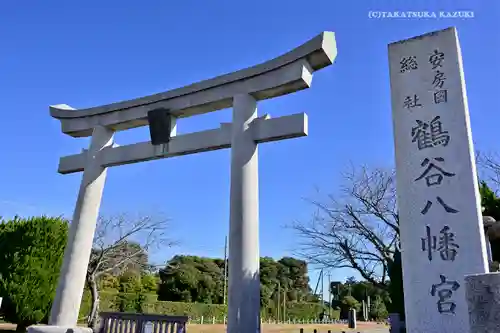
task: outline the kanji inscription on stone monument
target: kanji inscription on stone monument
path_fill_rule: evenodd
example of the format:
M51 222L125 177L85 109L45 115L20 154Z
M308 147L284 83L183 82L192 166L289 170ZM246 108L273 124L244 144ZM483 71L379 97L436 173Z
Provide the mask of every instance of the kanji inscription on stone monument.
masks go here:
M394 129L398 203L401 223L400 229L406 311L406 328L409 333L469 333L468 315L464 292L464 275L487 271L486 251L482 226L476 170L464 83L461 53L455 28L450 28L388 45L389 53L392 107Z

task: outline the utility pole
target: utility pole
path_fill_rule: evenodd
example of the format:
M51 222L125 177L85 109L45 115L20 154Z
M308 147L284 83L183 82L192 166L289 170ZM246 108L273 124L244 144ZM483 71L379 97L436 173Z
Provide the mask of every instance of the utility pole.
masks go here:
M283 317L283 321L287 320L286 319L286 293L287 289L285 285L283 296L283 313L282 311L283 315L282 315Z
M322 268L321 273L321 303L323 307L324 304L324 271Z
M320 274L318 277L317 283L313 294L316 296L318 296L318 288L321 281L321 277L322 275L323 269L321 269Z
M227 272L228 274L227 265L227 248L228 238L226 235L225 239L224 254L224 278L223 297L223 302L224 306L226 304L227 292Z
M278 281L278 294L277 311L277 318L278 316L277 320L279 324L280 318L280 303L281 305L280 298L281 289L280 285L280 281Z
M329 311L328 316L329 314L329 319L331 319L332 311L332 300L331 283L331 273L332 272L328 271L328 293Z

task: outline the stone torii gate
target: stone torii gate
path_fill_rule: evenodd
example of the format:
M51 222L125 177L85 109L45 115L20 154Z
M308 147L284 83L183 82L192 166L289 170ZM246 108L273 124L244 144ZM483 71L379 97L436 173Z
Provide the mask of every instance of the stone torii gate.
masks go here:
M61 157L58 172L64 174L84 172L70 229L61 272L48 326L31 326L30 331L61 333L76 327L104 184L108 167L227 148L231 148L230 218L229 247L228 333L260 333L259 223L258 208L258 153L257 144L272 141L307 136L308 132L307 114L301 113L272 119L268 115L257 117L257 101L292 93L310 87L313 72L332 64L336 56L336 45L334 32L325 32L286 54L256 66L162 93L108 105L76 110L67 105L57 105L49 107L51 116L61 121L62 132L73 137L91 137L90 147L79 154ZM233 107L233 123L224 123L218 128L199 132L176 135L176 119L193 116L218 110ZM120 146L114 144L113 139L114 132L134 128L140 126L150 126L152 141Z

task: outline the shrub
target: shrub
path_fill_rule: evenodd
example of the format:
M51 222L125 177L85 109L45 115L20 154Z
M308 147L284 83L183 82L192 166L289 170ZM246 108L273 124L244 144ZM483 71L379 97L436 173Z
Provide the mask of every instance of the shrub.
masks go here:
M372 304L370 308L370 317L378 321L387 319L388 315L388 312L385 305L383 301L380 297L377 297Z
M0 222L0 296L4 298L0 310L5 320L18 325L18 330L22 330L29 325L40 323L47 323L56 289L67 237L68 223L64 219L41 216L24 219L16 217L12 220Z
M326 306L319 303L303 302L288 302L286 308L286 319L297 320L301 320L318 319L321 313L328 313L328 309ZM338 319L340 312L332 309L332 319Z
M227 314L227 306L220 304L190 303L184 302L157 301L157 295L144 293L125 293L102 291L100 293L100 307L101 311L119 311L121 312L148 313L174 315L184 315L193 318L210 318L214 317L221 321ZM325 306L318 303L294 302L287 302L286 319L297 320L319 318L320 313L324 311L328 312ZM90 309L90 294L85 290L82 302L80 313L80 318L87 316ZM340 311L332 309L332 319L339 319ZM263 320L267 320L268 316L265 312L262 314ZM276 313L273 310L270 314Z
M143 291L146 293L157 293L159 282L160 284L160 279L152 274L143 274L141 277L141 282Z
M361 305L354 297L350 296L345 296L342 300L342 304L347 310L354 309L358 312L361 306Z

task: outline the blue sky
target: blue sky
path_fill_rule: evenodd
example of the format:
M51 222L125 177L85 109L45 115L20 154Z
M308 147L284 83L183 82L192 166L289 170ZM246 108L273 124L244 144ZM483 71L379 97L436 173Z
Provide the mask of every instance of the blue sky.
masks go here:
M63 103L79 108L91 107L164 91L257 64L282 54L326 30L336 32L338 54L335 64L315 74L311 89L260 103L259 112L277 116L306 111L309 116L309 137L260 145L260 223L261 255L278 258L293 253L297 240L293 232L282 227L295 219L307 219L313 210L302 198L314 195L316 185L323 192L335 192L342 180L340 173L351 163L391 168L394 162L387 51L387 43L451 26L457 27L462 47L474 142L480 150L494 151L498 146L500 54L500 3L494 0L364 1L223 1L219 0L147 1L3 1L0 5L0 93L2 119L0 135L0 216L45 214L71 216L82 174L58 175L57 168L59 157L77 153L89 144L87 139L75 139L61 134L59 122L49 116L48 105ZM176 253L223 257L224 235L228 232L230 151L224 150L109 169L102 207L102 214L128 213L161 214L171 217L172 237L180 241L180 246L153 253L154 261L164 261ZM475 12L473 19L368 19L369 10L392 11L412 11L467 10ZM218 127L220 122L230 121L230 109L179 121L178 134ZM122 144L148 140L148 128L117 133L115 142ZM353 272L338 270L332 272L332 279L343 279ZM311 279L316 279L318 274L311 272Z

